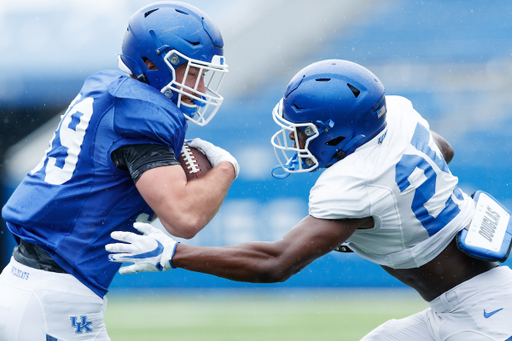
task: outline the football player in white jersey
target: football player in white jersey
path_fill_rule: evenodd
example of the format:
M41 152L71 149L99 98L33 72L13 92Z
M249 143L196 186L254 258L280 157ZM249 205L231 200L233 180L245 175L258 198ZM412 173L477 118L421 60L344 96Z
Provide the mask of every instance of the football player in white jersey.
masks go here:
M316 259L342 246L380 265L391 275L417 291L430 305L426 310L403 319L389 321L369 333L363 340L418 341L451 340L512 340L512 270L495 262L471 257L458 248L457 235L470 224L475 214L475 201L457 187L458 180L450 171L447 164L453 156L453 149L442 137L431 131L428 123L405 97L385 96L383 85L375 75L360 65L345 60L325 60L305 67L290 82L284 96L273 111L274 120L282 128L271 138L284 174L325 169L310 192L309 214L285 235L282 240L274 242L253 242L223 247L202 247L170 243L166 236L146 224L135 225L144 235L115 231L111 237L123 242L106 246L112 261L135 263L120 269L121 273L153 271L162 264L215 275L237 281L260 282L278 282L286 280ZM163 252L161 257L148 259L137 256L157 248L158 241L176 252Z

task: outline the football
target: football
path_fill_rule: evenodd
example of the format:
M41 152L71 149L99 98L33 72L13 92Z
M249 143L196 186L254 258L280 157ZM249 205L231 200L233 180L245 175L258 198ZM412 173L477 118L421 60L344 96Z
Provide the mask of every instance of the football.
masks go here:
M183 146L182 150L178 158L178 161L181 165L187 177L187 181L189 181L203 177L206 173L212 169L211 165L207 158L199 149L191 147L185 142Z

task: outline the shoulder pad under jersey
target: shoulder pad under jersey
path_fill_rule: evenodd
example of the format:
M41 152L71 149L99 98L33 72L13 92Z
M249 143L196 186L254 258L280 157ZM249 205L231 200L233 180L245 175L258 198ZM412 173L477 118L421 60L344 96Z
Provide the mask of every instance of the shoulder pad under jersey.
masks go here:
M170 100L156 89L139 81L126 77L120 79L111 83L108 90L114 99L114 130L129 142L124 144L153 143L163 144L169 146L177 153L181 150L185 133L187 129L187 123L184 115L180 109Z

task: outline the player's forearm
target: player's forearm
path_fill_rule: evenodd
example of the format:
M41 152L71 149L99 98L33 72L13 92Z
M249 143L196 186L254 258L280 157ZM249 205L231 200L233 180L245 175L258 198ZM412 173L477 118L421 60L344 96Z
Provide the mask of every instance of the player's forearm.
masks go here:
M175 236L188 239L193 237L212 220L220 208L227 194L234 177L234 171L230 163L226 165L220 165L214 168L202 178L188 182L185 186L184 195L178 199L178 202L168 202L167 207L161 207L158 215L163 225L169 233Z
M252 242L233 246L221 247L202 247L179 244L172 261L174 266L192 271L210 274L232 280L237 281L259 283L268 283L284 281L292 275L300 270L288 265L275 249L275 243L261 242Z
M280 241L272 242L252 242L236 245L221 247L200 247L180 244L176 250L172 261L175 266L189 270L213 275L237 281L258 282L266 283L283 281L301 270L316 259L328 253L343 242L360 226L373 225L373 218L369 218L346 221L340 220L330 220L318 219L311 216L307 216L299 222L296 226L286 233Z

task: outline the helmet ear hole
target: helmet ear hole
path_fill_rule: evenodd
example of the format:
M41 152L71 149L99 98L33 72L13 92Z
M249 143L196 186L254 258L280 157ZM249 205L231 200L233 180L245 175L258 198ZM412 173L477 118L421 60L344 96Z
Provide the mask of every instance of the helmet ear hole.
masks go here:
M145 64L149 71L150 70L158 70L158 68L151 60L146 57L142 57L143 60Z
M346 138L344 136L340 136L338 137L333 139L325 143L325 145L332 146L336 146Z

